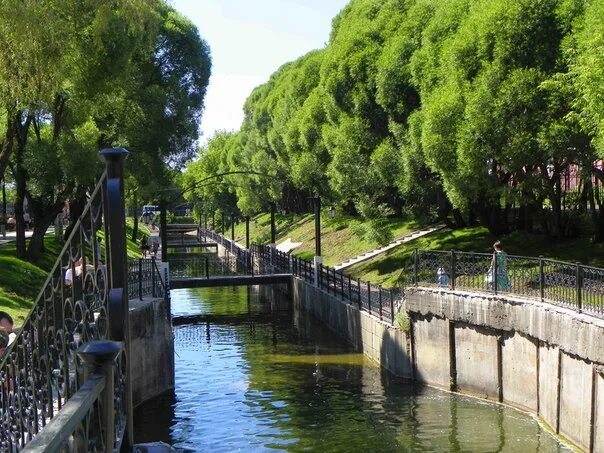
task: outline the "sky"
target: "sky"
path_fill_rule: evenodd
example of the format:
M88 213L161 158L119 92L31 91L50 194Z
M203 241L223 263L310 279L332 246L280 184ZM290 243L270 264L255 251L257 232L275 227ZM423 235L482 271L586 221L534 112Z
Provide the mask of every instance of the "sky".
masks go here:
M350 0L171 0L173 7L192 21L198 28L202 37L209 43L212 56L212 73L205 101L205 109L201 124L201 144L206 143L216 130L238 130L243 119L243 105L253 88L267 81L272 73L285 63L296 59L311 50L325 47L328 42L332 19Z

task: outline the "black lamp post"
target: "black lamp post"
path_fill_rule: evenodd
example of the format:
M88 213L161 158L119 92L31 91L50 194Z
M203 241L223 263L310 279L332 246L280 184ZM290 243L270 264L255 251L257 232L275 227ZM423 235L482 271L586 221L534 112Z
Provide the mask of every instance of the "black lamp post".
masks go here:
M249 243L250 237L250 226L249 221L250 223L250 216L245 216L245 227L246 245L246 249L249 250L250 246L250 241Z
M318 195L312 198L314 202L315 226L315 255L319 258L321 255L321 222L320 218L321 210L321 200Z
M271 234L271 247L274 247L276 243L276 238L275 217L275 212L276 206L274 202L270 202L270 212Z

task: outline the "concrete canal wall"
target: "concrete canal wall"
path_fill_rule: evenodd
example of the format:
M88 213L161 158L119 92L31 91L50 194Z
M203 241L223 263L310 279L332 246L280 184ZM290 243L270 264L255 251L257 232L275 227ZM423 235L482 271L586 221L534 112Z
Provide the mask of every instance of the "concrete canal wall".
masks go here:
M130 300L130 368L132 384L132 394L134 407L167 391L174 388L174 346L171 320L168 312L169 308L162 297L157 299Z
M290 290L294 304L311 312L333 330L349 340L356 347L396 375L445 389L505 403L536 414L556 432L586 451L604 452L604 321L568 310L539 302L456 291L420 289L408 294L405 303L410 322L408 333L396 328L297 278L293 278Z

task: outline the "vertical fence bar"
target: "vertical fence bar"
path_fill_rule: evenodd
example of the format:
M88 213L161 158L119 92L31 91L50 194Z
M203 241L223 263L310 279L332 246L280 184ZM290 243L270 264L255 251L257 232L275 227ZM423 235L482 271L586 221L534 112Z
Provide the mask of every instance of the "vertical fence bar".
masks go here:
M541 301L543 301L545 297L545 282L544 265L544 261L543 256L539 256L539 281L540 297Z
M138 258L138 283L139 299L143 301L143 281L142 262L143 262L142 258Z
M368 311L371 315L371 287L370 282L368 282L366 283L368 295L367 300L368 298Z
M380 320L383 320L382 299L382 289L381 285L378 286L379 302L379 312Z
M394 315L395 317L394 308L394 304L393 293L392 288L389 292L390 296L390 302L391 318L391 322L394 326Z
M361 278L357 279L358 291L358 305L360 311L362 309L362 305L361 288L361 283L360 279Z
M209 279L209 259L206 255L205 260L205 270L206 278Z
M456 269L456 257L455 250L451 250L451 260L450 281L450 287L453 291L455 289Z
M155 257L151 257L152 263L152 270L151 274L152 288L152 297L155 298L156 296L156 274L155 276L156 264Z
M577 307L580 311L582 308L582 268L581 263L576 262L576 291Z

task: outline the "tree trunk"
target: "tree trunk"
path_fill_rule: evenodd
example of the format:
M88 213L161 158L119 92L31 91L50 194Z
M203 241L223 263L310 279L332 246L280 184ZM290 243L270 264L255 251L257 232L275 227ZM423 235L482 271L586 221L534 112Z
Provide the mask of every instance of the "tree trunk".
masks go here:
M67 228L66 228L64 237L66 241L69 237L76 223L80 218L82 214L87 203L86 196L86 186L79 186L74 197L73 196L73 201L70 201L69 209L70 215L70 222Z
M600 202L596 217L595 218L595 225L594 242L604 242L604 208Z
M45 252L44 237L47 230L61 210L63 205L62 201L57 201L53 204L49 205L35 199L31 195L27 195L30 203L30 209L33 215L35 221L35 225L28 246L27 255L30 260L33 260L41 256ZM59 199L60 200L62 199L61 194L57 194Z
M18 152L17 163L16 167L17 167L15 178L16 182L16 194L14 210L15 211L16 229L16 253L17 257L24 259L26 258L26 245L24 215L24 211L23 207L25 195L25 184L26 186L25 176L21 167L21 162L20 152Z
M14 140L16 128L15 127L15 113L11 109L7 109L7 118L8 120L6 126L5 136L2 142L2 146L0 150L0 179L3 177L8 166L10 156L13 151Z
M41 256L45 251L44 238L49 226L53 223L54 217L49 216L41 218L37 216L35 218L35 223L32 235L29 241L27 252L28 259L33 260Z
M498 202L493 203L489 201L485 195L481 194L476 203L474 203L472 207L478 216L480 223L488 229L490 233L496 236L510 232L509 231L507 220L503 215L502 209Z

